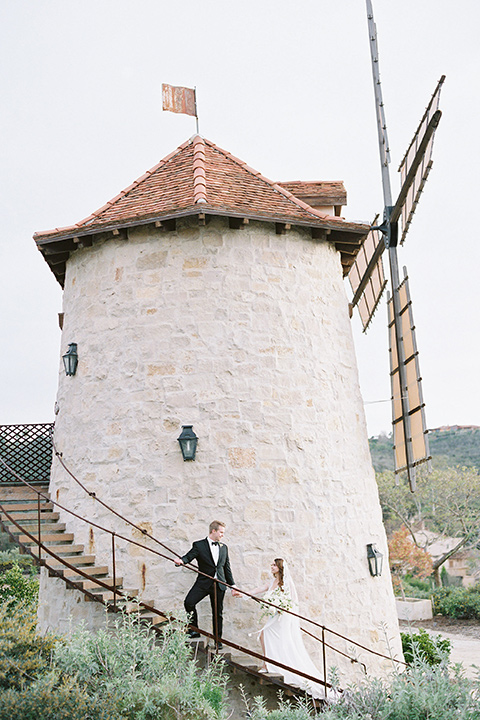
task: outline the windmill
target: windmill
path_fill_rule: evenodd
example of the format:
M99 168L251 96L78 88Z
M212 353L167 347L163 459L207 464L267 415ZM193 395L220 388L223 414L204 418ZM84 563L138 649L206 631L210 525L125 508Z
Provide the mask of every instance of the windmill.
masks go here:
M395 473L407 472L411 492L415 491L417 466L430 460L427 433L411 301L406 270L401 281L399 275L397 249L398 242L403 244L432 165L432 151L435 132L440 120L439 99L445 76L441 77L399 168L401 175L401 188L394 203L392 194L389 170L390 156L379 70L377 36L371 0L366 0L370 43L384 203L383 222L379 225L373 224L348 276L354 294L351 305L358 308L364 332L367 330L387 283L383 267L382 254L387 249L390 270L391 292L387 299L390 352L390 365Z

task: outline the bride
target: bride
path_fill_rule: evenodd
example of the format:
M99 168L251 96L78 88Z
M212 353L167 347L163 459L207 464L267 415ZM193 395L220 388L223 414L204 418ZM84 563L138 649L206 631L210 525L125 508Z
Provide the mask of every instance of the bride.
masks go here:
M320 673L310 657L304 645L301 633L299 618L268 605L264 605L264 614L268 619L259 633L260 640L264 656L288 666L311 676L319 678ZM252 595L262 594L265 600L283 608L298 613L298 595L286 561L281 558L276 558L271 565L273 580L262 587L256 588L251 591ZM270 663L266 662L260 672L266 672L282 674L286 683L299 686L316 698L325 698L325 690L323 686Z

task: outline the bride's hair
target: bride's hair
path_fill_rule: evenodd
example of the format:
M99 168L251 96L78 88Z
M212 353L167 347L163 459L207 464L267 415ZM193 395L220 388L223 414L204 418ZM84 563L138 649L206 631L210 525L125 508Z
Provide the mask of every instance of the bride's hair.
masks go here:
M282 592L283 591L284 581L284 562L282 558L277 558L273 560L279 570L279 576L278 585Z

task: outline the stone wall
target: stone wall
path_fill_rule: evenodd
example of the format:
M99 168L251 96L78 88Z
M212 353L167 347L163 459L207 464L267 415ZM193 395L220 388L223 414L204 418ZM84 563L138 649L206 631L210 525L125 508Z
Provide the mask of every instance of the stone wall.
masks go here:
M55 439L66 463L89 489L182 555L193 540L205 537L211 519L224 520L236 584L248 590L267 578L272 558L287 557L300 592L302 613L377 651L386 652L386 635L400 654L398 626L388 569L386 541L371 461L339 255L329 242L312 240L308 231L298 228L276 236L274 224L253 222L239 230L228 229L227 219L215 218L203 228L191 220L179 221L176 233L146 227L129 230L129 240L110 239L75 252L68 262L64 298L63 353L71 341L78 344L79 363L76 377L66 377L60 369ZM178 608L193 579L192 573L142 549L117 542L117 573L163 610ZM168 555L163 549L114 517L80 489L55 460L51 480L52 497L85 516ZM225 636L258 649L253 633L260 625L259 608L252 601L227 597ZM102 564L109 561L110 538L70 517L61 518ZM186 423L191 423L199 438L196 462L183 462L177 438ZM367 569L366 544L374 542L385 556L383 577L371 578ZM351 675L351 664L329 651L326 664L339 666ZM372 672L384 672L383 662L361 653ZM211 627L206 600L200 614L201 624ZM350 644L330 636L327 641L346 651Z

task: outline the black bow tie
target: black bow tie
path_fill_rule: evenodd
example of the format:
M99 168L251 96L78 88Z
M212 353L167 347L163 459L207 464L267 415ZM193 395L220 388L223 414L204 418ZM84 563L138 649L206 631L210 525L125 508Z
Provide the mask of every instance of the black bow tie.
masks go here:
M217 541L212 541L212 545L215 546L219 546L219 542Z

